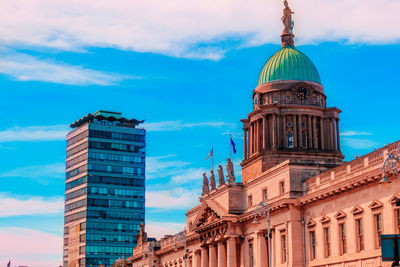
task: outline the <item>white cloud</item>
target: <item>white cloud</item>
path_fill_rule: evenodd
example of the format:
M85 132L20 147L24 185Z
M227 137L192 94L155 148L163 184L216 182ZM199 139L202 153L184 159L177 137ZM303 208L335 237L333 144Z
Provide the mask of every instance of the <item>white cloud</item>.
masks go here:
M0 173L0 177L14 177L33 178L37 178L41 177L46 178L60 178L64 176L65 168L65 163L53 163L55 164L27 166L23 167L22 167L7 171L4 171Z
M344 131L339 135L344 136L368 136L373 134L368 132L362 131L357 131L348 130Z
M345 146L356 149L370 149L380 147L381 145L377 142L373 140L369 139L359 139L346 137L341 139L343 140Z
M179 174L171 176L171 181L175 183L180 184L187 183L195 180L202 181L203 173L207 172L205 169L201 168L190 168L186 169L183 169ZM209 173L206 174L209 176Z
M144 122L143 127L149 131L177 131L188 128L201 127L214 127L218 128L225 127L234 127L234 124L230 123L223 122L217 121L204 122L194 123L187 123L180 121L161 121L159 122L155 122L145 123Z
M52 125L50 126L31 126L25 127L15 126L6 130L0 131L0 142L5 142L26 141L48 141L61 140L65 140L68 131L68 127L64 125Z
M26 215L51 214L58 213L62 213L64 205L64 199L59 197L55 198L31 197L23 199L8 197L4 195L0 194L0 218L3 217L17 216Z
M146 229L145 229L148 234L149 237L154 237L158 239L158 240L164 236L165 235L172 235L176 234L184 229L185 225L184 223L166 222L147 221L146 224Z
M0 229L0 262L5 266L11 259L11 266L47 267L62 266L62 237L56 235L25 228L5 227Z
M191 208L198 204L198 198L195 196L200 196L200 190L189 190L182 188L177 187L170 190L150 191L146 191L146 208L157 208L171 210L183 210Z
M152 179L157 178L166 177L177 174L178 173L184 168L190 164L189 162L185 162L180 160L171 159L176 156L174 155L166 155L168 156L148 157L146 159L146 178L148 179Z
M2 20L0 35L4 43L11 44L52 47L63 49L83 49L88 46L103 47L111 47L142 52L156 52L180 57L217 59L221 58L228 48L216 48L219 42L231 37L235 38L235 45L243 46L280 42L282 1L249 0L245 2L240 0L205 0L199 1L189 0L164 0L142 1L120 0L89 0L85 1L73 0L66 1L40 0L3 0L0 12ZM295 14L295 33L298 38L297 43L312 43L324 40L369 43L384 43L400 41L400 22L397 18L400 2L396 0L366 0L361 2L352 0L323 1L319 0L291 0L290 4Z
M107 86L117 84L121 81L127 79L134 79L135 77L110 73L106 73L82 67L83 66L74 66L63 63L40 60L30 55L14 52L7 49L0 49L0 72L21 81L37 81L80 86L93 85Z

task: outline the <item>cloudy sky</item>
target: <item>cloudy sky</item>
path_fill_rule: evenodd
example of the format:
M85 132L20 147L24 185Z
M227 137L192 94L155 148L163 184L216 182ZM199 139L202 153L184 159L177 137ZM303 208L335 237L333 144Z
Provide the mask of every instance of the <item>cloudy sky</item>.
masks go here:
M129 0L2 0L0 6L0 117L0 265L4 265L11 259L13 264L34 267L58 266L62 260L63 201L65 158L65 136L69 124L87 113L103 109L123 112L126 117L146 120L147 135L147 229L153 237L183 229L185 210L197 204L201 186L201 174L212 166L204 159L214 145L216 163L224 163L229 154L229 133L233 136L239 151L233 158L239 174L243 140L240 122L251 109L251 94L257 83L259 71L270 56L280 48L282 2L278 0L168 0L135 1ZM319 71L328 97L328 105L341 108L342 148L347 160L399 139L398 107L400 94L398 75L400 56L400 21L398 17L400 2L396 0L291 0L290 4L295 13L296 47L312 59Z

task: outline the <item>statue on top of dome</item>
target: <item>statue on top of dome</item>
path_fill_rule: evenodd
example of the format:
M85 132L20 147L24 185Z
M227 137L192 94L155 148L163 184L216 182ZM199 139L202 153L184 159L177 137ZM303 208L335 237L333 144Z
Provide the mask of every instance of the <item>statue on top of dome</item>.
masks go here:
M290 8L288 4L287 0L284 0L284 5L285 7L283 11L283 15L281 19L284 25L284 29L282 35L281 34L282 41L282 45L283 47L288 46L294 46L294 37L293 32L294 22L292 18L292 14L294 14Z
M292 19L292 14L294 14L290 8L288 4L287 0L284 0L284 3L285 7L283 11L282 21L285 27L283 31L284 34L291 34L294 26L294 22Z

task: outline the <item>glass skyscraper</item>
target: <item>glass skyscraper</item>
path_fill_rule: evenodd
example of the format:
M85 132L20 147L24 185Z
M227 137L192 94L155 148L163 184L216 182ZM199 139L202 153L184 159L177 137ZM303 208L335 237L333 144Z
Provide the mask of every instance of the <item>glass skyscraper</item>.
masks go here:
M64 234L64 252L63 257L64 267L111 265L117 258L126 257L132 254L132 250L136 245L136 236L145 217L145 130L138 127L143 121L121 117L121 113L105 111L98 112L84 116L69 126L74 129L67 134L65 201Z

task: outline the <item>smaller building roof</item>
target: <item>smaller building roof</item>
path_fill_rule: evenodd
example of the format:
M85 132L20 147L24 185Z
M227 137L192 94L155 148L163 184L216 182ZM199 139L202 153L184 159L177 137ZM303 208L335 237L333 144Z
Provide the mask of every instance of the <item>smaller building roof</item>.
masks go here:
M144 121L145 120L129 119L122 117L122 113L119 112L107 111L100 110L92 114L90 113L83 117L77 120L69 125L71 128L75 128L93 119L111 121L109 122L117 121L121 123L127 123L132 124L132 127L136 127L139 124L143 123Z

